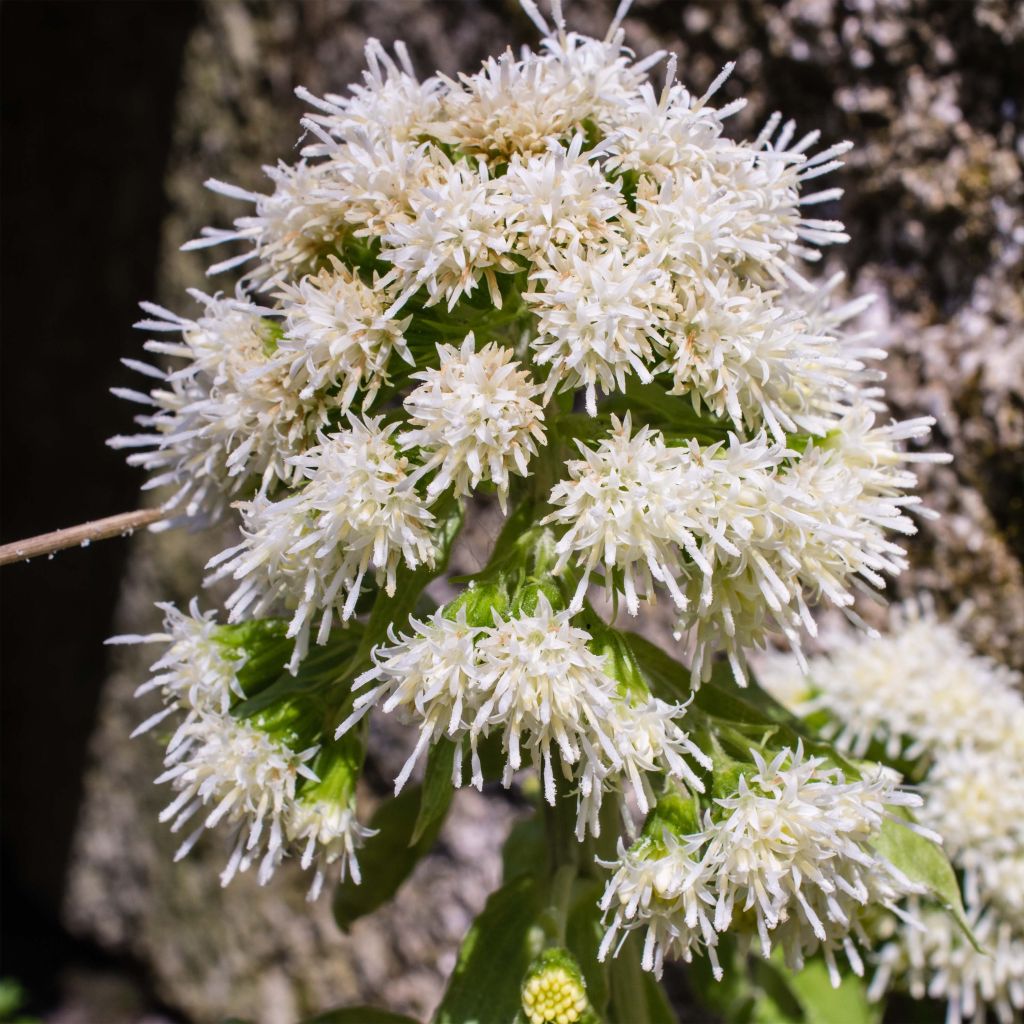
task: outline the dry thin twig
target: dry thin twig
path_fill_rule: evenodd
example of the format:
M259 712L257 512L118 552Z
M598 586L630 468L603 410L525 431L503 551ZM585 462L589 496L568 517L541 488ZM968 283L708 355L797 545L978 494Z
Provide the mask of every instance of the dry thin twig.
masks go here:
M112 516L0 546L0 566L52 553L73 546L85 546L92 542L132 533L136 529L166 519L167 513L159 509L143 509Z

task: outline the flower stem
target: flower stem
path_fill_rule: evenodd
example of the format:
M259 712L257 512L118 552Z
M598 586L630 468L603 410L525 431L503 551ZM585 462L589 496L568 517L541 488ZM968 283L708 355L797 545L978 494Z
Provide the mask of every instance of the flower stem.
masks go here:
M49 554L74 546L88 546L91 542L132 534L135 529L152 524L167 518L168 513L160 509L144 509L112 516L10 543L0 546L0 566Z

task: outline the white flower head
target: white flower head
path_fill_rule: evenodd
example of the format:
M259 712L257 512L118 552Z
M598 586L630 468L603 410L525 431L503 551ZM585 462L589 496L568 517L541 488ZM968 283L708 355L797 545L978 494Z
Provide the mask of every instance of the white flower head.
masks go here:
M822 731L828 739L858 758L866 755L872 743L881 743L888 758L916 759L964 745L980 750L1001 750L1007 757L1017 748L1024 759L1024 706L1020 674L975 653L959 635L954 625L939 619L930 603L914 600L892 608L888 632L868 638L859 630L836 630L826 638L826 653L810 660L806 676L792 657L778 654L769 659L759 675L764 685L797 714L804 716L823 711L830 717Z
M516 157L496 185L504 202L506 217L516 230L516 249L532 262L544 259L553 247L585 248L606 245L616 232L615 221L627 211L619 183L611 184L601 170L593 150L583 151L584 136L578 133L567 147L552 143L547 152L524 159Z
M300 865L305 871L314 866L314 876L307 897L308 901L315 901L321 893L328 869L333 867L341 882L350 874L356 884L360 884L361 878L357 854L367 838L375 835L377 831L364 827L358 820L354 804L323 799L305 800L301 795L291 804L285 823L285 829L289 840L300 853Z
M396 424L381 427L381 417L362 419L349 415L349 429L320 437L320 443L295 460L295 466L308 482L301 491L276 503L258 499L243 506L243 541L210 561L211 581L230 576L240 584L227 602L232 621L265 614L280 602L294 611L287 635L298 638L291 664L293 672L306 651L313 622L319 618L317 643L325 643L336 617L344 621L352 617L363 579L371 567L389 595L395 593L397 568L402 561L411 568L433 561L435 551L430 531L434 519L412 485L408 459L399 453L391 440Z
M298 285L283 284L280 296L284 315L284 333L278 345L279 358L290 364L291 377L304 398L331 387L339 387L338 407L347 413L359 390L365 391L363 408L370 406L381 385L387 382L387 368L392 353L396 353L410 365L415 364L403 334L411 318L398 319L386 314L395 296L387 290L365 284L360 276L332 256L329 267L302 279Z
M583 572L576 600L581 600L593 571L601 570L608 594L618 593L619 580L629 613L636 615L641 597L654 600L654 579L666 587L679 607L685 607L686 599L676 582L683 573L684 549L689 548L692 557L701 558L692 533L693 522L685 507L693 490L685 482L685 468L677 450L668 448L661 433L644 426L634 434L629 413L621 421L613 417L611 434L594 448L578 443L583 459L566 462L568 476L554 486L549 500L556 509L543 520L566 528L556 545L556 572L562 572L572 560L578 560Z
M719 809L704 822L708 861L714 865L717 896L715 920L718 931L728 928L736 909L754 912L763 953L769 956L774 937L783 947L789 966L798 970L806 953L821 948L836 985L839 978L833 950L841 947L857 974L864 969L852 941L862 909L871 903L891 906L903 896L923 890L870 848L893 806L917 806L921 799L898 789L891 773L880 771L873 777L847 782L839 769L827 767L822 758L805 758L800 746L794 751L782 750L768 763L755 751L756 770L749 778L741 774L737 795L716 799Z
M580 130L593 109L575 83L559 73L558 65L530 53L518 61L509 49L498 58L488 58L479 72L473 75L460 75L460 83L450 81L443 108L446 119L434 129L439 139L471 155L505 163L517 154L542 154L551 142L563 139Z
M223 822L237 829L229 861L221 876L223 886L258 860L260 884L267 881L284 855L285 839L284 822L301 778L317 781L308 764L317 751L313 746L297 753L248 722L211 712L183 725L181 741L167 753L164 771L155 782L169 782L178 795L160 814L160 821L172 821L171 832L177 832L198 814L204 814L201 824L187 837L175 856L176 861L186 855L204 830Z
M537 337L531 344L537 364L550 366L547 391L549 397L558 388L585 387L587 411L596 415L596 390L599 385L604 391L625 390L627 375L635 374L644 384L652 381L652 363L663 342L664 331L674 325L678 306L669 276L652 257L633 258L615 246L602 253L554 250L531 274L531 289L524 297L537 317Z
M445 300L450 311L463 295L471 295L483 277L492 303L500 309L502 296L496 273L513 274L520 269L510 255L513 245L513 232L508 228L496 198L495 184L482 160L476 167L463 161L453 163L439 154L436 160L431 179L410 195L410 216L395 219L382 236L381 258L395 267L384 279L385 283L397 282L404 298L422 286L426 288L429 305Z
M364 48L367 64L362 83L352 84L349 97L331 93L320 99L303 88L296 93L318 111L304 118L303 124L329 140L346 140L355 135L365 135L382 144L389 139L408 140L433 130L432 124L439 112L443 85L439 77L433 76L421 82L417 79L406 45L400 41L394 45L397 62L377 39L371 38ZM323 150L313 143L304 153L311 156L323 155Z
M289 458L300 453L327 419L334 402L323 396L303 396L274 357L278 326L266 316L273 311L239 298L210 297L194 291L191 296L205 305L205 314L197 320L188 320L148 303L143 307L156 318L142 321L138 326L152 330L181 333L181 343L147 342L147 350L188 360L184 367L166 372L132 361L129 365L164 382L148 395L118 389L117 394L156 408L137 420L148 432L109 440L112 447L145 449L130 455L128 461L153 473L145 488L168 486L174 490L163 506L169 510L182 510L187 516L220 515L228 499L256 481L264 492L277 482L292 482L296 475Z
M262 290L271 289L290 275L309 270L319 256L330 250L345 234L345 222L339 207L323 195L323 187L331 172L330 165L301 161L293 166L280 161L276 166L264 166L263 170L275 187L270 194L258 193L212 179L206 182L207 188L231 198L255 204L255 213L236 218L233 230L205 228L199 238L182 246L185 251L201 249L236 241L250 242L252 247L240 255L228 258L209 268L208 273L212 275L235 268L252 260L257 261L244 280Z
M878 951L879 964L869 990L869 998L878 1000L890 987L908 990L915 999L929 998L947 1001L946 1021L950 1024L984 1024L990 1012L1000 1024L1013 1024L1024 1016L1024 932L1010 920L991 909L984 911L969 909L967 915L968 924L981 949L976 949L947 912L917 909L920 925L903 924L891 940Z
M700 858L701 836L678 836L667 827L658 835L645 835L629 848L619 839L617 860L604 866L614 869L599 904L605 915L606 931L599 950L599 960L615 954L631 931L646 929L641 966L660 978L666 957L691 962L695 952L707 953L717 979L722 975L716 951L719 936L714 924L715 898L712 876Z
M245 661L244 654L229 649L217 636L219 628L214 611L200 612L197 599L192 599L187 615L169 602L156 605L164 612L163 632L144 635L127 635L110 638L108 644L164 643L167 650L150 666L151 678L134 691L137 697L155 690L160 692L164 707L140 724L132 734L133 738L151 729L177 711L187 711L186 722L208 711L226 715L233 700L244 696L237 674Z
M589 738L596 736L603 746L609 746L606 723L617 685L603 670L604 658L588 650L589 633L571 624L573 613L567 610L555 612L545 594L539 593L534 614L503 619L495 613L495 626L476 644L482 661L480 686L485 692L470 730L483 735L499 731L506 758L504 785L510 784L512 776L522 765L522 751L525 747L542 778L545 796L549 803L556 801L553 751L559 753L564 773L570 777L571 767L586 756Z
M398 634L393 625L389 631L390 645L378 645L371 653L374 665L354 681L353 688L356 692L372 682L377 684L356 697L351 715L338 727L337 736L343 735L371 709L379 706L384 713L397 712L402 721L418 725L420 732L419 741L396 781L396 792L403 787L421 755L429 746L446 736L458 742L459 754L455 772L457 783L461 783L462 740L468 736L473 757L473 778L483 781L474 734L470 733L470 727L481 700L479 657L474 643L485 629L467 624L465 606L451 619L442 608L425 621L411 619L412 635Z
M469 333L460 348L438 344L440 367L417 372L412 378L423 382L404 399L411 429L399 436L403 447L422 447L428 456L424 469L439 468L427 491L435 496L453 486L457 496L466 495L482 481L494 482L504 511L507 502L510 471L527 476L530 459L537 453L537 443L545 443L543 409L535 399L544 387L534 384L527 372L514 361L512 350L491 342L476 352L473 332Z

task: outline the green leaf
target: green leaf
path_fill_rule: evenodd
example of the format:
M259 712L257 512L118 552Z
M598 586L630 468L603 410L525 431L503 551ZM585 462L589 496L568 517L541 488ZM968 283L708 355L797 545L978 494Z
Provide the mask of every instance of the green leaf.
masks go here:
M366 1006L358 1006L328 1010L314 1017L306 1019L302 1024L419 1024L415 1019L385 1010Z
M358 622L344 628L333 630L324 646L314 646L300 665L297 674L293 675L281 666L273 682L258 689L256 693L233 708L231 713L239 718L248 718L290 699L334 687L351 681L350 660L361 638L362 628ZM286 657L290 654L290 643Z
M668 389L657 381L647 384L641 383L638 378L632 376L628 379L625 395L615 395L601 404L602 408L620 413L632 411L635 419L638 410L644 414L652 426L685 439L696 438L700 444L710 444L727 440L731 425L706 411L696 412L689 396L668 394Z
M454 790L452 778L455 750L455 745L447 739L442 739L431 748L428 758L418 814L409 843L414 846L430 829L437 830L443 822L452 801Z
M795 973L785 972L785 977L789 988L803 1012L804 1020L810 1024L877 1024L882 1014L879 1005L870 1003L862 980L850 972L843 972L839 988L832 987L827 966L819 956L809 959L801 971Z
M574 956L585 979L590 1005L601 1018L605 1016L609 997L608 962L600 962L597 958L598 950L605 930L601 924L602 912L598 905L603 889L603 883L599 881L578 879L575 883L566 923L565 944Z
M648 1024L677 1024L677 1019L661 986L653 976L641 968L640 935L635 932L630 935L609 964L610 1003L608 1013L608 1020L617 1024L625 1024L633 1022Z
M534 815L515 824L511 830L502 848L503 881L508 882L520 876L542 877L548 865L548 854L547 841L543 822L539 815Z
M520 1009L522 980L531 963L543 948L543 931L537 924L543 902L539 887L533 878L523 875L512 880L492 894L464 940L445 994L434 1018L434 1024L512 1024Z
M425 829L416 842L411 842L421 803L421 787L414 786L382 804L373 816L369 826L378 832L367 840L359 858L362 871L362 882L356 885L350 876L338 886L334 897L333 912L338 925L345 930L357 919L373 911L391 899L424 855L432 848L443 821L439 819Z
M952 915L976 950L984 952L977 942L965 915L960 889L954 870L942 848L935 843L895 820L886 819L879 834L870 844L878 855L884 858L913 881L925 886L936 901ZM910 821L910 815L898 809L891 812Z

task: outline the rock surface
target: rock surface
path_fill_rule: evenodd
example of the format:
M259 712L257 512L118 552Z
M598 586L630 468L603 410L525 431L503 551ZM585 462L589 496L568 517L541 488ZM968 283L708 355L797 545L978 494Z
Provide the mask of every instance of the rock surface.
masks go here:
M849 289L879 294L872 318L889 350L889 397L900 416L931 414L939 420L933 447L953 451L956 462L924 473L924 501L944 515L924 525L911 546L914 568L895 588L899 596L927 587L947 609L972 601L971 638L985 652L1024 668L1024 297L1024 214L1022 208L1024 9L1010 0L949 3L942 0L810 0L685 3L637 1L626 24L628 40L642 53L664 46L679 51L684 80L700 89L728 58L739 62L725 94L751 97L735 128L747 133L777 107L831 141L849 136L858 144L839 183L848 189L840 212L854 241L829 259L849 271ZM497 850L515 812L504 800L461 794L436 852L424 861L395 903L340 935L325 901L310 909L299 872L282 871L264 890L244 876L222 891L216 882L224 851L209 837L182 864L171 863L176 842L155 819L166 796L149 782L160 770L156 741L125 739L146 712L130 695L145 674L146 651L120 648L112 665L76 847L66 911L71 926L112 948L129 950L149 966L162 998L194 1020L215 1020L231 1014L270 1024L285 1024L327 1006L365 999L423 1016L430 1012L463 931L498 877ZM207 176L261 188L258 165L293 153L299 107L292 87L339 91L359 74L366 36L404 37L420 70L472 68L485 55L532 38L532 28L514 2L419 3L414 0L251 3L210 2L189 46L168 183L176 211L166 225L161 302L180 309L182 287L203 285L201 261L176 250L205 223L223 224L239 212L233 203L200 188ZM197 587L202 563L217 541L179 533L138 537L118 616L124 632L145 632L156 625L155 599L187 600ZM573 26L602 35L614 3L567 3ZM384 748L405 742L389 733Z

